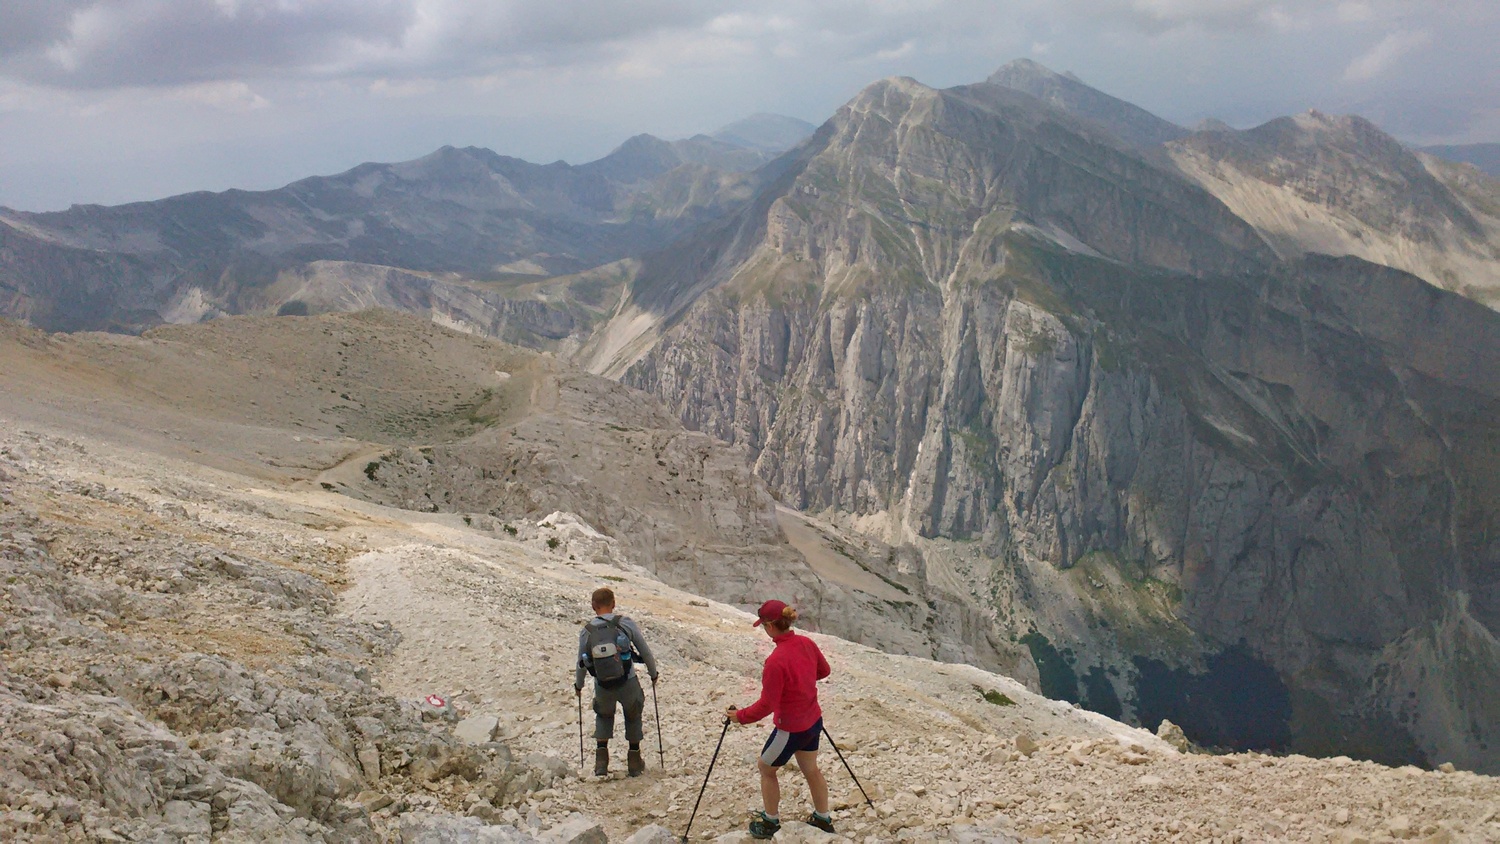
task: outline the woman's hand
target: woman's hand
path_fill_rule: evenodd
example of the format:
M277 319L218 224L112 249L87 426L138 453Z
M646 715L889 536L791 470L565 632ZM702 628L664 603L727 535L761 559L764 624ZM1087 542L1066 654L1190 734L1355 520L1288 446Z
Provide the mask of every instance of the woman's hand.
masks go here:
M732 720L736 720L737 706L731 705L725 710L726 718Z

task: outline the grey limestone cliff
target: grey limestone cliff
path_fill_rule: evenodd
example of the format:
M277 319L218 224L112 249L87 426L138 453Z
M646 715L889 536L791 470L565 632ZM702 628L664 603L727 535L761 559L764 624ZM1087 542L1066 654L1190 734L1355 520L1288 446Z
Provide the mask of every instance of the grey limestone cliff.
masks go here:
M624 380L660 396L689 426L748 447L758 473L780 498L920 550L928 573L988 613L995 633L1027 644L1047 692L1149 723L1169 716L1201 741L1242 746L1283 747L1493 769L1500 628L1496 423L1500 326L1490 311L1401 273L1348 258L1279 263L1255 232L1206 192L1087 126L994 85L937 92L903 79L870 87L822 129L793 172L733 232L743 259L732 265L677 261L699 275L641 274L631 291L638 301L691 303L659 316L660 336L631 358L594 365L625 367ZM706 288L697 298L665 293Z

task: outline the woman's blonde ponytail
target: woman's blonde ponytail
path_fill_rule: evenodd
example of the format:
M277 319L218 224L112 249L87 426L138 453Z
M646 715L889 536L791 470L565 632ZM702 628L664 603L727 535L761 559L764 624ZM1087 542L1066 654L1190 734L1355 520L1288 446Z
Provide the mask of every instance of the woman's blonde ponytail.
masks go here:
M788 605L782 608L780 618L767 624L779 633L783 633L791 629L798 616L796 609Z

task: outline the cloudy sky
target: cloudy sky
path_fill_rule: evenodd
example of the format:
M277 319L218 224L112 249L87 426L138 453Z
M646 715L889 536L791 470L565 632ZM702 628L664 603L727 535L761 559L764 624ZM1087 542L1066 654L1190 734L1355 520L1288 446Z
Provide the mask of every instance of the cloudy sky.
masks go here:
M939 87L978 81L1009 60L1027 56L1186 125L1213 115L1241 127L1308 108L1365 114L1405 140L1420 142L1500 141L1500 3L1495 0L0 0L0 205L27 210L55 210L76 202L120 203L200 189L271 188L303 176L339 172L361 162L415 158L444 144L477 145L536 161L590 161L639 131L673 138L713 129L754 112L779 112L819 123L869 81L902 74Z

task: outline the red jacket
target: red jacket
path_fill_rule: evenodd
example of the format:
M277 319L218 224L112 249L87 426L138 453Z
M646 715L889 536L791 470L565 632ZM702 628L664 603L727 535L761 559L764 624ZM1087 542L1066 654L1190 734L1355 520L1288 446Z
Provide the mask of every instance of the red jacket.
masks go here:
M774 712L773 724L778 728L790 732L800 732L811 728L822 715L817 699L816 681L829 677L831 670L817 645L809 638L789 631L772 639L776 646L763 665L761 698L750 706L736 711L736 718L740 724L753 723Z

